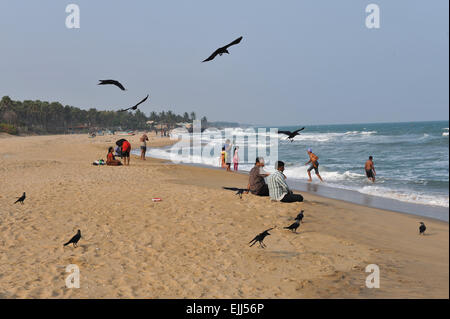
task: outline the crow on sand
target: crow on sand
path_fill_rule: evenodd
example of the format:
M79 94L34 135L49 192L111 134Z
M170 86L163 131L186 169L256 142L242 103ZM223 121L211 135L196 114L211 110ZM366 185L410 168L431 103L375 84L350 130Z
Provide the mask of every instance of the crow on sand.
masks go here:
M78 229L77 234L76 234L66 243L63 245L65 246L69 245L71 242L75 248L79 246L77 244L78 242L82 236L81 235L81 231L79 230Z
M25 191L21 197L17 197L19 198L13 203L15 204L19 202L23 205L24 203L25 198L26 200L26 194Z
M264 238L269 235L270 235L269 231L275 228L275 227L268 229L264 231L256 236L255 237L255 238L251 240L248 244L253 243L249 246L251 247L257 242L259 242L261 248L265 248L266 246L263 242Z

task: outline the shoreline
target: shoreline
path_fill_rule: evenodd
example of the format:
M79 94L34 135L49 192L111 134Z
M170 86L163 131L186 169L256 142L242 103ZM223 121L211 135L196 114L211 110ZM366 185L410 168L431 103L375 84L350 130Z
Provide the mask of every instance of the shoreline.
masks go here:
M392 213L405 215L416 218L416 217L420 217L424 220L431 220L444 223L445 224L449 224L448 217L448 209L443 212L447 214L447 220L438 218L431 216L426 216L403 211L399 210L394 210L390 208L386 207L381 207L363 204L354 201L337 198L330 196L323 195L320 191L314 190L304 190L298 187L296 188L292 188L293 191L298 193L300 192L315 196L325 199L329 199L339 201L350 204L361 206L366 208L381 209ZM159 158L149 157L155 160L159 160L166 161L163 163L168 164L179 165L189 167L189 166L202 168L210 170L225 171L221 168L195 163L171 163ZM391 202L399 202L402 204L407 204L404 206L415 206L416 210L420 210L421 206L429 206L427 205L405 203L403 202L365 194L361 194L361 196L378 198L382 201L386 200L386 203ZM338 188L328 187L338 192L335 193L339 194L340 191L347 191L353 193L359 193L353 191L340 189ZM242 175L248 177L248 172L244 171L240 171L231 173L236 174ZM322 185L319 184L310 184L304 183L305 187L309 186L312 188L314 188ZM230 187L239 187L234 185L230 185Z
M298 192L304 192L330 199L340 200L346 202L372 208L376 208L398 213L441 221L449 223L449 211L447 207L436 206L423 204L417 204L390 198L361 193L354 190L345 189L331 186L328 184L314 183L309 183L298 180L290 181L288 175L288 184L291 189ZM172 163L178 165L194 166L216 170L224 170L221 168L199 163L182 163ZM148 156L151 158L171 162L169 159ZM248 175L248 171L237 171L238 174ZM134 149L134 156L141 151L138 149ZM163 149L171 146L158 147ZM244 188L248 185L240 186ZM177 142L175 140L172 145Z

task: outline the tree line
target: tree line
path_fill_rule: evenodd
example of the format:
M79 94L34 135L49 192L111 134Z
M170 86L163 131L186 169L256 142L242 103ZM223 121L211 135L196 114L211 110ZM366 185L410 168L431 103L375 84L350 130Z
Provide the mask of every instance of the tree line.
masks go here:
M133 112L98 111L94 108L86 110L71 106L64 106L58 102L45 102L37 100L35 101L25 100L24 102L11 100L8 96L4 96L0 102L0 132L4 132L12 134L55 134L77 132L86 132L103 129L116 130L145 130L162 128L171 129L177 126L177 123L182 123L191 122L197 118L195 112L190 113L186 112L182 115L174 114L172 111L152 112L148 116L139 110ZM208 122L206 116L201 119L202 127L206 127Z

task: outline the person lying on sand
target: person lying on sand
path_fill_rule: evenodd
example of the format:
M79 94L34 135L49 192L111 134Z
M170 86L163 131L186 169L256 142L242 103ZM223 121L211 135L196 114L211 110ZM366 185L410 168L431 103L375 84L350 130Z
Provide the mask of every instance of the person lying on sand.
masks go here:
M271 174L268 178L268 184L270 199L275 201L288 202L288 203L295 202L303 202L303 196L299 194L294 194L289 188L286 182L286 178L284 174L283 175L284 169L284 162L280 161L276 161L275 166L276 172Z
M109 147L107 157L106 165L113 166L118 166L122 165L121 161L120 160L116 160L114 154L113 155L114 149L113 147Z

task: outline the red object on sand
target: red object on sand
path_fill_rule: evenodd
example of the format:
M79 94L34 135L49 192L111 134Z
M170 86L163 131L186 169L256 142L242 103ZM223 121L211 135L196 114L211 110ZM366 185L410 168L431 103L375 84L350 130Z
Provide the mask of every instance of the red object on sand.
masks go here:
M163 200L160 198L152 198L153 203L154 202L158 202Z

